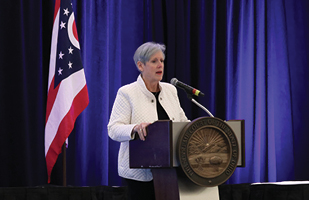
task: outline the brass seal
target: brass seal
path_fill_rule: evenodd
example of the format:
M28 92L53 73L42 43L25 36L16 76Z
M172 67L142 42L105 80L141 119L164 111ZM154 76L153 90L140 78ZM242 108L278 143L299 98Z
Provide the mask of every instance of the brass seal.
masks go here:
M233 131L228 124L219 118L209 117L200 117L185 126L178 139L177 149L178 159L182 169L188 178L197 185L211 187L219 185L226 181L233 173L237 166L239 151L237 139Z

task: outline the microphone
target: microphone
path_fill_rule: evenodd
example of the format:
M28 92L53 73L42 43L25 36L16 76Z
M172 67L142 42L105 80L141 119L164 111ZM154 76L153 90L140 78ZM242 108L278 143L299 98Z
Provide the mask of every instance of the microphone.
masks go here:
M181 83L183 82L177 80L176 78L172 78L170 82L171 84L180 88L184 90L189 94L192 94L198 96L204 96L204 94L200 91L184 83Z

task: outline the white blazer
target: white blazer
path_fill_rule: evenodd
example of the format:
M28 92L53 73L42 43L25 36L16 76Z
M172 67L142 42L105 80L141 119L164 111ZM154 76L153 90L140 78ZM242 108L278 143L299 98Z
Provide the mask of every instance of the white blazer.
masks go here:
M116 141L121 142L118 157L118 173L120 177L141 181L151 181L153 178L150 169L129 169L129 141L132 140L131 133L134 126L143 122L152 123L158 120L155 96L147 89L147 88L140 74L136 81L130 84L124 86L119 89L113 106L108 126L108 133L110 138ZM160 92L158 99L159 99L160 103L172 121L179 122L189 121L180 105L176 88L172 84L159 82Z

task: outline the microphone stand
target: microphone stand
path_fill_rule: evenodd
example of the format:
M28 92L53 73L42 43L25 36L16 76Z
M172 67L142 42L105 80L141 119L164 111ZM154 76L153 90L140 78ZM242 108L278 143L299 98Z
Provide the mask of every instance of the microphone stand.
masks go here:
M194 99L191 94L187 93L187 97L194 103L206 112L209 116L214 117L210 112L210 111L203 106Z

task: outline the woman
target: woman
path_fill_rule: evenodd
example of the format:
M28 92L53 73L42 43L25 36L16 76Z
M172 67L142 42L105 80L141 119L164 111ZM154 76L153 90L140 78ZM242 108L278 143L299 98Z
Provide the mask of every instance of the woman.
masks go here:
M155 199L152 174L150 169L129 169L129 141L134 139L138 135L139 138L144 141L147 135L146 128L149 124L159 120L169 119L173 121L189 121L180 105L176 88L171 84L161 82L164 70L165 46L157 43L147 42L139 47L136 51L133 58L136 65L140 73L136 81L130 84L124 86L119 89L113 106L108 127L108 133L110 138L121 143L118 158L118 173L127 182L129 193L129 199Z

